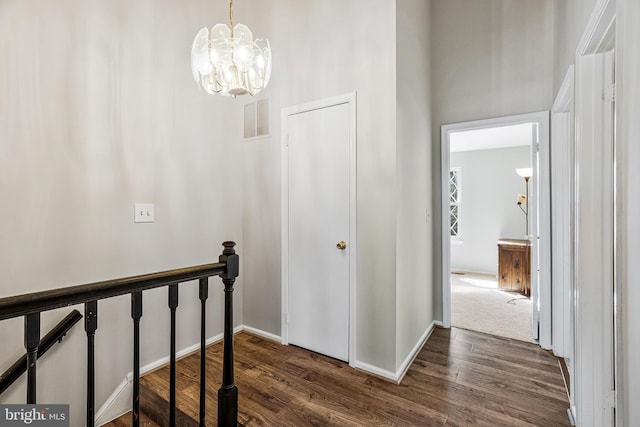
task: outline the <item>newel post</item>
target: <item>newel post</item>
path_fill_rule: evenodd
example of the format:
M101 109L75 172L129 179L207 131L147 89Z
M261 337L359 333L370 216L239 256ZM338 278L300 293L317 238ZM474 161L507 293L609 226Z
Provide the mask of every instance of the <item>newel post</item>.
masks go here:
M219 258L219 262L226 263L226 271L220 275L224 284L225 300L224 325L223 370L223 378L222 385L218 392L218 425L226 427L236 427L238 415L238 387L234 384L233 347L233 287L236 278L239 274L239 257L234 250L235 242L228 241L223 243L224 249L222 254Z

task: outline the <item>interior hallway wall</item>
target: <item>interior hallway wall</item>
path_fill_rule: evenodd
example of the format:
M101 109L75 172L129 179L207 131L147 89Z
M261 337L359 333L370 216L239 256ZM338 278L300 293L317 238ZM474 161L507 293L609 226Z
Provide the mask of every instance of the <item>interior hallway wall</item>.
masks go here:
M236 240L242 260L242 211L240 111L229 98L213 98L197 88L190 71L190 46L198 29L211 23L211 16L225 16L224 5L213 7L212 2L62 0L5 0L0 3L0 208L0 297L217 261L224 240ZM132 326L129 297L120 297L99 302L99 326L96 337L96 405L100 407L132 368ZM38 401L70 404L72 426L84 421L86 341L81 322L66 339L38 363ZM169 355L169 314L166 289L145 292L141 337L142 365ZM197 283L180 286L177 344L179 350L199 342L199 305ZM23 353L22 319L0 322L0 360L4 369ZM219 279L211 279L207 333L212 336L222 332L222 285ZM134 202L155 203L155 224L133 224ZM24 381L2 395L0 403L24 403ZM71 308L43 314L42 334L61 319ZM242 280L238 281L236 294L236 324L242 324Z
M274 52L272 80L258 98L269 98L271 103L271 137L244 142L244 202L244 320L247 325L278 335L281 331L281 133L280 112L282 108L356 91L357 95L357 276L357 359L386 370L394 371L396 331L396 205L390 201L396 200L396 83L395 0L318 1L310 0L247 0L233 5L236 22L247 22L256 36L268 36Z
M396 370L400 367L434 319L432 307L433 303L432 261L433 257L431 186L430 180L431 158L430 142L431 134L431 95L430 91L429 34L425 24L429 22L430 4L422 0L397 0L396 30L397 34L396 48L397 122L396 136L397 146L397 192L398 218L397 222L396 325Z
M433 165L434 247L441 247L441 174L440 127L446 124L547 110L551 107L553 83L553 0L432 0L431 22L432 104ZM434 311L436 318L442 318L442 259L439 251L434 251L434 298Z
M597 0L561 0L553 2L554 16L554 72L553 70L554 82L553 91L554 95L558 92L569 66L575 63L575 52Z

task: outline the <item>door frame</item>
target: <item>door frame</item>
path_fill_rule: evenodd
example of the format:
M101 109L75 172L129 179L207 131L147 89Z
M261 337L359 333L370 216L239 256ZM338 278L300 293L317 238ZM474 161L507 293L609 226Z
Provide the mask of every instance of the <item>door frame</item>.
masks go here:
M575 263L574 340L575 391L571 409L576 422L582 425L623 425L624 411L620 333L622 291L619 274L618 247L620 240L619 218L621 205L618 161L620 155L616 139L616 130L619 125L613 116L611 130L602 118L602 111L607 108L601 100L611 97L614 103L618 92L615 86L603 90L602 81L607 71L615 76L615 82L620 81L620 69L615 58L609 63L606 55L617 47L616 26L616 0L597 0L575 53L575 129L576 147L575 168L576 192L574 202L577 210L581 205L581 167L587 168L592 159L608 172L608 180L598 180L598 188L590 189L589 194L604 200L608 198L608 190L611 190L611 210L603 215L610 219L612 227L580 233L580 211L575 212ZM599 139L604 132L612 134L610 163L604 164L605 160L589 149L600 147ZM613 288L611 294L603 295L601 283L594 282L593 277L602 278L601 282L609 279ZM612 265L602 262L603 255L612 257ZM596 233L599 238L599 247L592 247ZM614 422L610 424L609 411L615 416ZM592 265L593 258L599 261L597 265ZM583 165L580 160L583 156L587 158ZM603 248L603 243L610 247Z
M549 183L548 157L550 132L548 111L545 111L444 125L441 128L441 197L442 219L441 223L442 243L442 281L443 327L451 328L451 284L450 280L451 266L449 227L448 177L450 165L450 134L454 132L528 123L537 123L538 127L540 152L541 156L547 155L547 162L540 161L541 173L547 177L543 182ZM540 300L539 326L539 338L542 348L551 348L551 292L550 275L548 271L538 276L536 269L531 268L531 293L533 301ZM533 194L532 195L533 203L530 207L530 219L532 226L537 224L542 230L550 230L550 213L543 210L538 220L539 205L535 194L539 177L534 174L532 181ZM547 267L550 265L550 251L542 251L539 265ZM539 190L540 198L549 198L549 185L543 185ZM533 238L532 243L532 261L536 259L533 252L537 251L538 243ZM531 167L535 167L534 158ZM548 240L551 234L547 231Z
M350 167L349 176L349 278L349 366L355 366L356 358L356 293L357 275L356 262L357 258L356 207L356 168L357 164L356 137L356 112L356 92L351 92L306 103L282 108L281 113L281 171L282 175L281 202L282 221L281 226L281 339L282 345L288 345L288 327L289 283L288 278L289 268L289 162L288 143L289 139L288 126L288 118L293 115L345 104L349 105L349 133L349 163Z
M574 95L574 65L570 65L554 102L551 112L551 142L553 163L561 166L570 165L569 170L552 169L551 173L554 184L551 192L553 209L552 216L552 223L562 228L562 233L553 235L553 245L555 258L552 266L553 282L560 286L553 286L553 351L556 356L567 357L573 361L573 334L572 317L574 282L574 244L575 238L574 219L575 205L574 201L575 189L574 168L575 164ZM553 178L557 173L558 179Z

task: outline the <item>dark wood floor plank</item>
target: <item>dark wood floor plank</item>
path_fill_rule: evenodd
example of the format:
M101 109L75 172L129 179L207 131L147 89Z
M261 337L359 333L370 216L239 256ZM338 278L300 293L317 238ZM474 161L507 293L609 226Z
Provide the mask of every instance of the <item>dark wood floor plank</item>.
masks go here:
M132 423L132 416L130 411L120 417L104 425L110 427L130 427ZM142 413L140 419L140 427L160 427L160 425L155 422L146 415L147 414Z
M350 367L346 363L292 346L283 346L279 343L246 333L237 334L235 338L235 381L239 389L239 422L246 426L465 426L569 426L566 410L568 403L558 362L554 356L533 344L453 328L436 329L425 346L420 352L400 385L395 384ZM183 413L198 419L199 355L195 354L178 361L178 406ZM221 381L222 359L222 345L218 342L207 349L207 425L217 425L217 390ZM142 383L165 398L168 394L168 368L164 367L142 378Z

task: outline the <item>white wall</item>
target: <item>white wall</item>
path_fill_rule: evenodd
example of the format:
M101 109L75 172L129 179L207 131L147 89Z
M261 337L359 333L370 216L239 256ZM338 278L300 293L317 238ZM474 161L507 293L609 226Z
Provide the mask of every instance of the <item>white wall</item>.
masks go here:
M2 206L0 210L0 297L216 261L225 239L237 240L242 258L242 207L240 121L241 106L231 99L212 98L199 90L192 79L189 58L192 40L199 28L211 24L210 16L224 16L224 5L213 7L211 1L182 2L69 0L46 2L34 0L7 0L0 2L0 199ZM72 426L84 419L86 347L82 324L76 326L62 346L55 348L41 360L38 376L38 401L71 404ZM96 334L98 408L131 369L132 332L128 296L99 303L99 328ZM142 365L169 355L167 290L145 291L142 324ZM178 349L199 342L199 303L196 283L182 287L178 312ZM22 321L18 319L0 323L0 362L4 370L22 351ZM222 332L222 285L218 279L211 280L209 336ZM155 202L155 224L133 224L134 202ZM24 403L24 386L16 385L0 398L2 403ZM66 309L43 315L43 334L70 310ZM236 307L242 307L242 282L237 283ZM236 323L242 323L242 310L236 310Z
M430 146L431 130L429 42L429 33L425 27L429 20L429 3L421 0L397 0L396 29L397 33L396 48L397 127L396 131L397 151L397 205L398 217L397 234L396 313L396 369L398 369L434 319L432 307L433 283L431 279L433 251L431 219L432 215L431 196L431 153Z
M570 65L575 63L575 51L597 0L564 0L553 2L554 16L554 80L553 93L556 94Z
M240 143L242 100L206 96L191 79L188 50L198 28L226 19L226 5L192 1L183 4L67 1L44 7L38 1L2 2L3 64L22 64L26 67L3 66L0 82L3 115L2 140L16 143L2 145L2 195L10 207L2 212L2 228L3 268L7 275L6 295L212 261L219 254L219 242L231 238L239 242L243 274L236 293L237 321L278 335L280 327L280 108L356 90L358 99L358 232L357 359L393 373L431 321L429 194L428 107L428 72L426 50L408 76L421 78L422 97L403 84L396 86L396 3L392 0L342 2L288 1L248 1L235 5L235 20L249 25L257 36L268 36L274 49L273 82L259 97L271 98L272 137ZM130 369L130 323L127 297L100 304L100 328L98 332L98 407ZM143 364L166 356L168 345L165 291L146 292L143 322ZM197 304L195 287L181 294L179 348L197 341ZM78 384L68 384L68 397L56 393L56 398L72 403L74 419L81 417L84 379L62 369L42 369L41 376L77 377ZM428 19L424 3L408 0L399 6L410 25L402 36L418 35L417 46L426 47L429 33L418 30L418 12ZM156 204L156 223L136 226L131 221L132 206L137 200ZM70 366L84 365L83 338L79 329L68 340ZM20 353L21 334L2 329L3 342L12 342L8 360ZM414 226L425 232L413 251L407 230ZM402 146L396 145L396 110L403 114ZM17 387L2 399L19 402L24 391ZM405 244L402 266L396 267L397 242ZM42 386L40 398L45 402L58 385ZM221 319L210 316L210 335L220 331ZM212 292L211 307L220 308L222 299ZM116 341L123 353L107 353ZM396 286L398 268L403 271L401 288ZM398 215L396 204L388 200L400 200L402 213ZM416 272L421 283L407 279ZM412 58L411 52L405 51L398 58ZM412 182L414 172L424 179ZM408 169L398 175L398 164ZM398 239L397 227L405 231ZM404 91L397 101L396 90Z
M248 23L255 35L267 35L273 48L274 64L272 82L259 96L271 98L272 137L244 143L244 213L243 223L246 239L244 243L244 320L247 325L280 335L280 201L281 193L280 136L280 112L282 108L353 91L357 92L357 227L358 248L357 271L358 278L357 301L357 360L388 370L395 371L395 343L396 273L396 205L390 201L396 200L396 132L395 0L318 1L306 0L254 0L234 3L236 22L243 22L247 16L260 17Z
M460 208L460 220L461 242L451 242L451 271L464 271L486 273L497 275L497 239L502 238L523 239L526 233L525 215L516 204L518 194L526 194L525 180L516 174L515 168L530 167L530 146L460 152L451 153L450 164L452 168L461 167L462 202Z
M431 23L432 104L433 178L434 229L436 247L441 244L440 215L441 198L440 137L440 127L445 124L547 110L552 106L553 70L553 0L432 0ZM440 252L434 253L434 282L440 284L442 277ZM435 317L442 318L441 287L436 285L434 299Z

